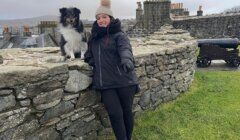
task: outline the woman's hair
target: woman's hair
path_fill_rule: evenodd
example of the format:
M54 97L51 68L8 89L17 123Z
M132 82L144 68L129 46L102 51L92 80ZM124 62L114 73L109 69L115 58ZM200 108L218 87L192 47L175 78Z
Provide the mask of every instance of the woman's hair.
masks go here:
M110 22L112 22L116 19L112 16L109 16L110 18Z

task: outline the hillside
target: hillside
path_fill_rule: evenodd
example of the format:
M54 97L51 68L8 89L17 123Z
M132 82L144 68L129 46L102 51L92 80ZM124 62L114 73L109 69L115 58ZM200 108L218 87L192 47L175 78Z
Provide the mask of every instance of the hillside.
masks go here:
M0 20L0 26L22 26L26 25L30 26L34 26L38 25L40 21L58 21L59 19L59 17L58 16L50 15L46 15L48 16L43 16L31 18L22 19L8 20Z

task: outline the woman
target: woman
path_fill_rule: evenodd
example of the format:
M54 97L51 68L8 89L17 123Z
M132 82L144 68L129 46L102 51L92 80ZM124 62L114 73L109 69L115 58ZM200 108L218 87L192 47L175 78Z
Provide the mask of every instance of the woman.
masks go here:
M131 140L131 137L133 129L133 120L132 107L134 95L138 90L137 78L134 71L134 67L132 49L126 34L121 31L121 24L119 20L113 18L112 12L110 8L110 0L102 0L101 5L96 12L96 20L93 25L92 30L92 34L89 40L88 45L88 49L85 55L85 61L91 66L93 66L93 86L96 90L100 91L102 100L106 109L108 113L113 130L117 140Z

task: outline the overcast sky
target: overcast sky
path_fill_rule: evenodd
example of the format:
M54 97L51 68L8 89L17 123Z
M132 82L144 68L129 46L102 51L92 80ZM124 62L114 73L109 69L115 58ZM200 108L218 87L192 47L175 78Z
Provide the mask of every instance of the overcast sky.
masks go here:
M100 0L0 0L0 19L16 19L27 18L46 15L59 15L59 8L64 7L68 7L73 6L77 7L82 10L81 19L94 19L94 14L97 8L100 4ZM190 15L196 15L196 11L198 10L199 5L202 5L202 10L204 11L204 15L209 14L221 12L232 7L240 5L240 0L172 0L172 3L184 3L184 8L188 8L190 12ZM137 7L136 1L145 1L143 0L112 0L112 8L114 17L123 18L135 18L135 10Z

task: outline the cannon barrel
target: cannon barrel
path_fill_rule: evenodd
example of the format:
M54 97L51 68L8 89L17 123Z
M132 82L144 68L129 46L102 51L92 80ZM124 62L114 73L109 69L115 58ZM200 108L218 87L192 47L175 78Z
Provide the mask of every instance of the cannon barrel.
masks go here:
M218 46L224 48L231 48L236 49L240 43L238 39L236 38L222 38L218 39L199 39L198 42L198 47L205 46L203 45L214 46Z

